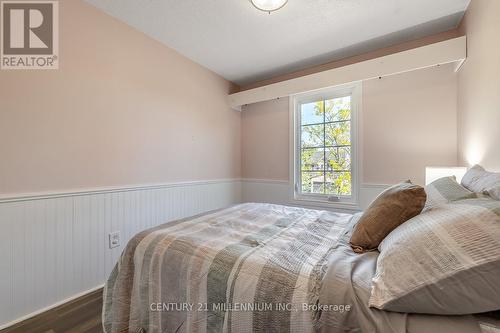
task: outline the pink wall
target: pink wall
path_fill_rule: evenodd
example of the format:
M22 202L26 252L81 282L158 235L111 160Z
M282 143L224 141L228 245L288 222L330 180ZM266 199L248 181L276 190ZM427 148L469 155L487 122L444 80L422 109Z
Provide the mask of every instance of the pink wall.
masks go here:
M457 164L457 122L456 118L457 84L457 77L451 65L448 65L363 82L362 136L363 164L363 183L382 184L391 184L409 178L423 185L425 176L425 166L452 166ZM289 104L287 98L244 106L242 117L242 146L243 178L289 180Z
M236 89L229 82L141 33L79 0L60 1L61 58L60 69L55 71L0 71L0 195L31 192L76 190L86 188L239 177L284 180L289 179L289 141L288 98L246 106L243 114L229 109L226 102L227 91ZM363 183L392 183L408 177L422 183L425 165L454 165L458 154L462 163L481 162L490 168L500 169L500 155L496 153L499 140L497 128L500 104L500 53L498 43L491 42L500 28L496 13L500 4L494 0L473 0L461 30L469 36L469 58L459 76L459 93L457 97L457 78L448 66L364 82L363 141L364 150ZM456 30L430 38L446 39L457 35ZM459 149L457 153L457 99L459 103Z
M243 107L242 118L242 173L244 178L258 179L289 180L289 105L288 98L281 98L281 99L251 104Z
M457 77L452 64L407 73L381 79L365 81L363 92L363 151L364 183L391 184L408 178L419 184L425 184L425 166L455 166L457 162Z
M0 194L9 194L45 191L62 191L86 188L240 177L240 113L230 110L225 100L231 84L212 72L200 66L154 40L79 0L60 1L60 69L52 71L0 71Z
M474 164L479 163L492 170L500 171L500 58L500 45L499 41L500 25L500 0L472 0L463 22L460 28L463 34L467 34L468 50L468 57L459 74L458 85L459 154L459 158L463 164Z

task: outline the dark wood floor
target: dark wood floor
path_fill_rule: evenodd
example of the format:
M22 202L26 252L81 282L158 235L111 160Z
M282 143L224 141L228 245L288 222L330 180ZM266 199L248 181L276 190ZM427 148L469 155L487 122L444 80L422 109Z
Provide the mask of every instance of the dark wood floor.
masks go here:
M10 327L0 331L0 333L102 333L101 319L102 303L102 289L100 289L67 303ZM496 319L495 326L500 318L500 311L485 314L485 322L489 322L490 319Z
M10 327L0 331L0 333L99 333L103 332L101 324L102 296L102 289L93 292L67 303Z

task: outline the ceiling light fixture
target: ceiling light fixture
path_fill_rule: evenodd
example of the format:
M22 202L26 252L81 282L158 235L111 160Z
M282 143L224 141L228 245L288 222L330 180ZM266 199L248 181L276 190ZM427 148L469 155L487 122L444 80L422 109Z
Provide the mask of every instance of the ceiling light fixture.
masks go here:
M273 11L279 10L287 4L288 0L250 0L251 2L257 9L270 13Z

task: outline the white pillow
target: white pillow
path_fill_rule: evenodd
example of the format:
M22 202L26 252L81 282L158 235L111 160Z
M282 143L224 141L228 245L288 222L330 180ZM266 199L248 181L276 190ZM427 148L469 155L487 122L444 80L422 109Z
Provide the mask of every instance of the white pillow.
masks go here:
M500 173L487 172L484 168L478 165L476 165L467 171L462 180L462 185L466 188L472 191L477 193L481 193L485 192L495 199L500 200Z
M399 226L386 237L379 246L380 254L377 261L377 267L373 282L369 305L379 309L398 312L450 315L461 315L500 310L500 284L498 283L500 274L500 202L487 197L461 200L434 207Z
M467 189L458 183L455 176L446 177L440 178L425 186L425 191L427 195L427 200L425 206L426 210L436 206L449 203L453 201L481 196Z

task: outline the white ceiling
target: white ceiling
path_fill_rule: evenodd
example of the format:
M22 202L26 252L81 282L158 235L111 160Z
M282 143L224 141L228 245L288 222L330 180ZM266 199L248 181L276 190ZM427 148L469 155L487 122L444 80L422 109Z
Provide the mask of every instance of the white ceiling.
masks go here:
M231 81L242 85L310 66L368 51L451 29L457 26L470 0L289 0L287 5L279 11L269 14L256 10L248 0L85 0L97 7L167 45L196 62L210 69Z

